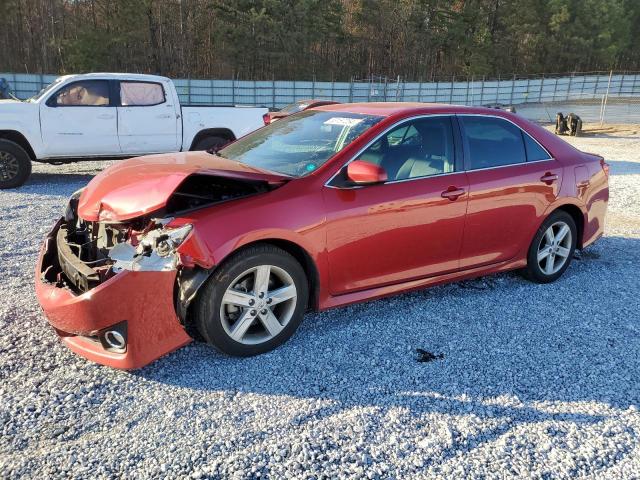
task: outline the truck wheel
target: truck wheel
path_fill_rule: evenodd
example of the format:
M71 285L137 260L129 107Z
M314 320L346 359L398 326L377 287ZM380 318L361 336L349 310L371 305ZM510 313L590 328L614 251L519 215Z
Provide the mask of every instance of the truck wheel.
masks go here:
M194 146L193 151L214 151L219 149L226 144L229 143L229 140L225 138L217 136L210 136L202 139Z
M31 160L28 154L21 146L14 142L4 139L0 139L0 189L14 188L23 185L32 172Z

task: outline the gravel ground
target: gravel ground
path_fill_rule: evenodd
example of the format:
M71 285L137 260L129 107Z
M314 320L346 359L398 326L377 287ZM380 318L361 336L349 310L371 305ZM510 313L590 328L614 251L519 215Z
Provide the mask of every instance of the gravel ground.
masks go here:
M91 364L66 350L46 323L35 300L32 277L36 255L45 232L60 213L68 196L108 163L97 161L61 167L37 165L30 183L17 190L0 192L2 215L0 234L1 275L0 336L0 478L254 478L264 476L275 478L564 478L569 477L640 478L640 321L640 135L605 134L598 137L569 139L582 149L602 153L612 165L610 213L605 237L577 258L561 280L551 285L534 285L512 273L455 284L307 316L297 336L273 353L247 359L226 358L202 344L193 344L134 374ZM417 347L442 357L429 362L417 362Z

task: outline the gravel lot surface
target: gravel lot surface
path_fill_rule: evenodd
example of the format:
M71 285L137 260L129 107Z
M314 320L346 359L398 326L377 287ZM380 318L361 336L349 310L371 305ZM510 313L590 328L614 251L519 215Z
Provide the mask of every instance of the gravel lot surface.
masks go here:
M582 149L603 154L612 166L611 199L606 236L576 259L563 278L553 285L535 285L512 273L455 284L307 316L299 332L286 345L266 355L247 359L226 358L203 344L193 344L134 374L91 364L63 348L41 314L33 292L33 268L41 241L69 196L109 162L90 162L60 167L35 165L33 178L19 190L0 192L1 223L0 234L0 478L257 478L564 478L569 477L640 478L640 136L635 132L570 140ZM429 362L418 362L417 347L442 357Z

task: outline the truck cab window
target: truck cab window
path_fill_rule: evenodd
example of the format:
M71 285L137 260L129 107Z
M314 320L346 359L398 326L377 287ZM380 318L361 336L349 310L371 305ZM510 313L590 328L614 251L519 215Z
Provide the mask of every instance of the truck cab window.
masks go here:
M165 102L165 97L163 87L159 83L137 82L120 82L120 90L121 106L151 106L161 104Z
M55 95L54 103L58 106L107 106L110 104L109 91L109 85L107 81L94 80L75 82L63 87Z

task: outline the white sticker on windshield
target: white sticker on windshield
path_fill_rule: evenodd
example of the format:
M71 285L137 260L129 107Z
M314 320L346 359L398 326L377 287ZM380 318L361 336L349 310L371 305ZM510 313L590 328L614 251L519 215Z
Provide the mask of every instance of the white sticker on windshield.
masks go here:
M364 120L360 118L335 117L333 117L324 122L325 125L333 125L348 126L352 126L356 125Z

